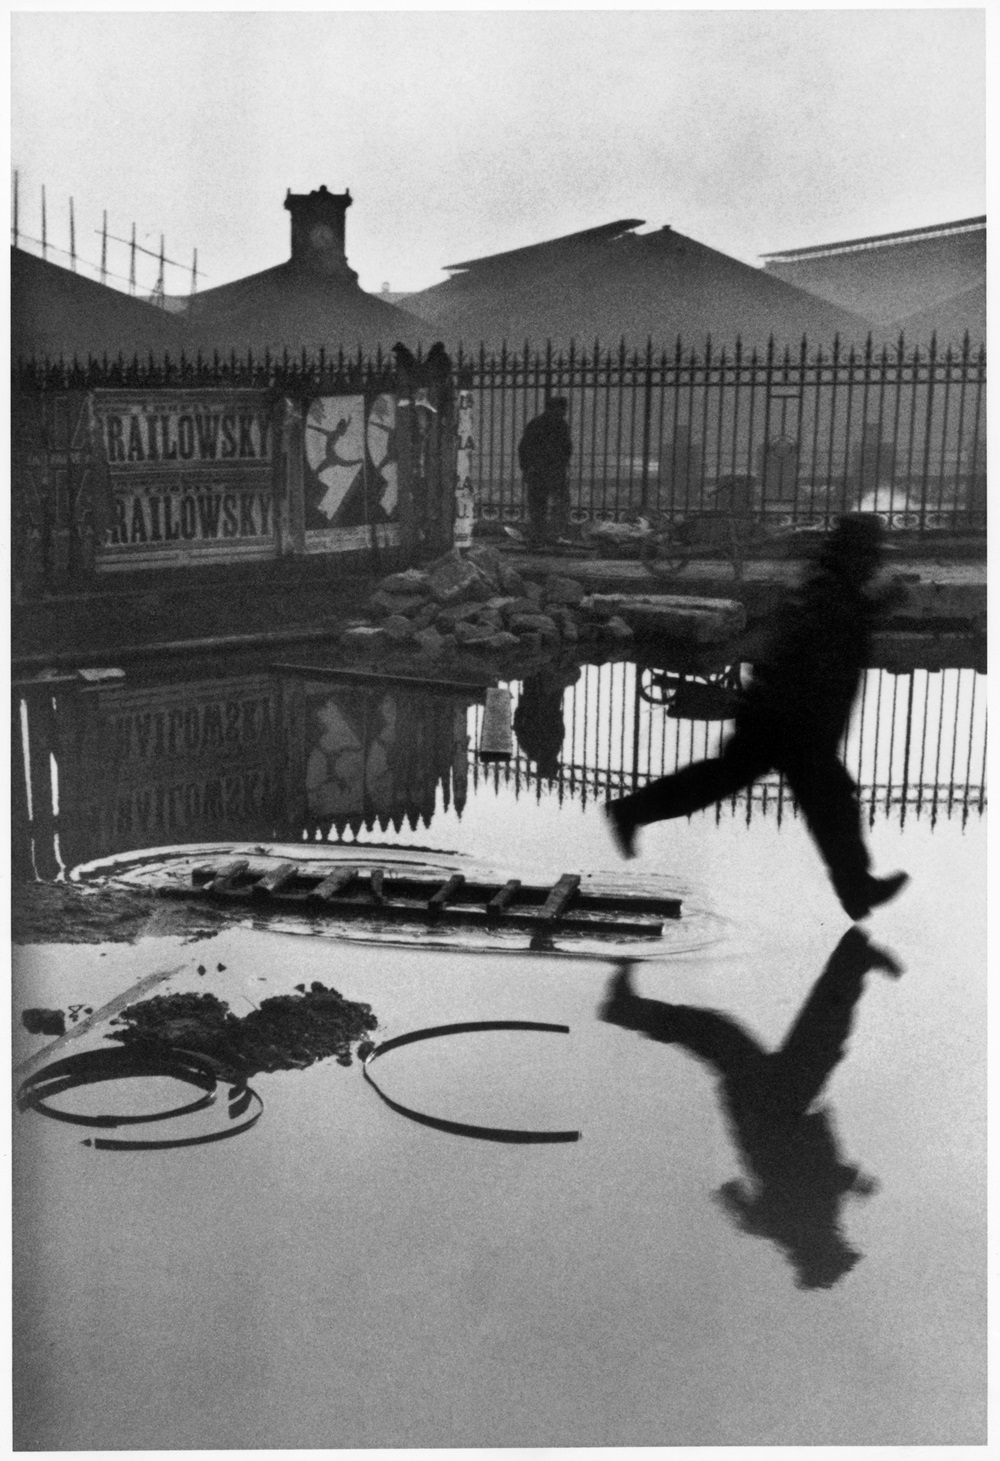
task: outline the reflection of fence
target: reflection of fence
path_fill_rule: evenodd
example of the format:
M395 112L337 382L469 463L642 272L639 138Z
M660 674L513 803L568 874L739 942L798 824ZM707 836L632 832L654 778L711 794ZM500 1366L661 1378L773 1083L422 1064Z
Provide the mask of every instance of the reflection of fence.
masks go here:
M127 682L86 688L57 681L27 691L13 701L12 743L18 758L11 784L12 866L16 877L56 878L62 867L147 847L193 842L356 840L365 832L428 828L451 808L461 816L470 788L510 785L517 794L600 801L716 751L727 722L675 718L643 696L641 674L631 663L586 667L580 679L563 693L536 695L532 716L515 719L515 733L558 768L552 780L540 778L521 748L508 767L485 769L477 757L483 711L473 691L457 695L398 687L334 686L316 676L261 673L132 687ZM897 675L869 670L844 751L869 816L967 817L985 808L986 703L983 677L968 668ZM777 776L728 804L731 815L775 811L780 819L792 798ZM700 714L717 711L702 694Z
M522 494L516 451L525 422L541 410L547 393L568 398L575 451L570 475L576 520L616 518L641 510L677 519L691 514L750 510L758 520L777 525L827 524L831 515L858 508L883 512L893 527L985 529L985 348L971 349L967 338L961 350L886 348L814 350L752 352L707 346L702 355L676 347L674 352L610 350L539 354L503 352L471 358L471 380L478 409L476 466L479 509L486 519L521 518Z
M919 670L897 675L877 668L867 672L843 749L844 761L857 783L870 825L879 817L929 816L932 826L938 818L982 814L986 804L986 702L984 677L969 669ZM472 783L512 786L517 794L599 801L628 792L699 759L714 755L732 722L669 718L664 708L642 699L636 666L621 663L585 670L581 680L567 691L563 701L564 739L558 772L551 780L540 776L521 751L508 766L485 768L472 756ZM715 810L715 816L774 812L780 818L795 805L783 778L775 773ZM481 711L476 709L472 745L478 745Z

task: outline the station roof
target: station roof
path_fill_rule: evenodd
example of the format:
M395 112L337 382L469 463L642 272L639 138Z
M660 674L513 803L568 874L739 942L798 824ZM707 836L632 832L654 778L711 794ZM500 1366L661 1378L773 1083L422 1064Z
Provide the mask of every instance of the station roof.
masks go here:
M764 255L766 273L814 294L817 298L864 315L880 330L894 330L900 322L948 317L946 302L970 295L986 283L986 218L981 216L925 227ZM970 325L983 334L985 330L985 305L970 316Z
M18 248L11 248L11 346L13 356L87 361L88 356L114 358L178 353L182 346L182 333L177 317L151 304Z
M836 333L844 340L865 338L869 321L667 227L642 234L635 232L640 220L626 219L537 244L453 266L452 278L406 298L405 305L453 345L497 347L505 341L515 349L524 343L591 346L597 337L605 346L616 346L622 337L633 347L642 347L650 337L656 347L673 348L678 336L687 348L703 348L706 336L731 348L738 335L746 346L763 346L772 334L777 342L797 345L803 336L818 344L828 344Z
M190 297L183 321L186 349L224 354L269 351L313 354L323 347L327 352L388 349L398 340L414 344L426 327L405 310L363 290L350 280L326 277L290 261Z
M961 233L985 231L986 215L946 223L842 241L762 254L764 260L802 260L881 247L889 247L910 242L950 236Z

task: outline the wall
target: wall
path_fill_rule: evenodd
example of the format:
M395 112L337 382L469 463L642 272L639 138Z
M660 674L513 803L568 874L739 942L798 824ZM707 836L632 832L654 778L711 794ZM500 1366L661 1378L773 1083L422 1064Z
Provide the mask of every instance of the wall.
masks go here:
M271 387L142 384L78 389L15 389L13 400L13 561L16 598L67 588L84 589L106 574L271 560L288 555L333 555L370 561L369 550L391 549L396 562L450 547L453 521L456 446L450 389L429 389L401 398L384 375L351 389L282 391Z

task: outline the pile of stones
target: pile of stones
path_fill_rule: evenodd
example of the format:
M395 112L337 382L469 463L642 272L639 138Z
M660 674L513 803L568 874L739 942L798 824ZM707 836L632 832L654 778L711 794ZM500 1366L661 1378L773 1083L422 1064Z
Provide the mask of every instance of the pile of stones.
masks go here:
M609 648L632 641L633 631L619 615L589 599L579 581L552 573L541 583L523 577L490 545L476 545L461 554L451 552L423 568L394 573L381 581L366 606L372 623L347 629L341 640L343 648L407 647L434 660L462 651L492 655L522 652L537 654L583 643Z

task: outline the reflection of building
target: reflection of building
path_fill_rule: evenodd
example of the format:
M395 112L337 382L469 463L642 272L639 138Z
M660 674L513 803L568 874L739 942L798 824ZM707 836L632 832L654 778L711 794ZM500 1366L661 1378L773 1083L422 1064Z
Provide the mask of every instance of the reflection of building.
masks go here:
M204 842L302 841L375 829L428 826L436 810L439 787L444 808L463 809L466 797L468 696L456 698L404 687L370 689L265 673L134 687L124 683L95 687L61 685L24 696L27 777L14 777L12 814L15 875L55 877L60 867L151 847ZM14 745L21 742L21 707L15 704Z
M726 727L725 695L739 681L732 667L719 666L707 679L674 673L670 698L644 696L641 667L620 663L586 667L577 682L546 695L541 733L536 723L516 727L521 747L507 767L483 771L468 732L475 691L454 695L400 685L371 686L298 674L259 673L133 687L124 681L97 687L56 682L14 698L13 745L22 755L12 782L12 864L15 877L56 878L60 867L150 848L202 843L326 842L373 832L431 827L436 814L464 809L470 785L508 783L536 794L551 776L554 795L601 801L715 752ZM848 739L845 759L869 816L965 817L985 807L986 714L983 677L970 668L868 672ZM791 812L792 800L781 779L773 775L733 801L731 812Z
M358 834L364 830L429 826L436 810L439 787L444 811L453 803L460 814L464 808L467 790L467 700L400 686L370 689L352 685L332 688L329 681L286 680L290 717L300 729L297 737L302 764L296 778L301 793L295 816L310 838Z
M288 796L284 768L281 682L267 674L146 687L81 688L57 695L54 714L46 717L42 697L30 696L27 711L32 765L54 758L58 777L58 811L54 820L62 859L67 866L120 852L156 846L223 839L249 840L276 835ZM37 822L45 810L45 798L39 795L33 808Z

